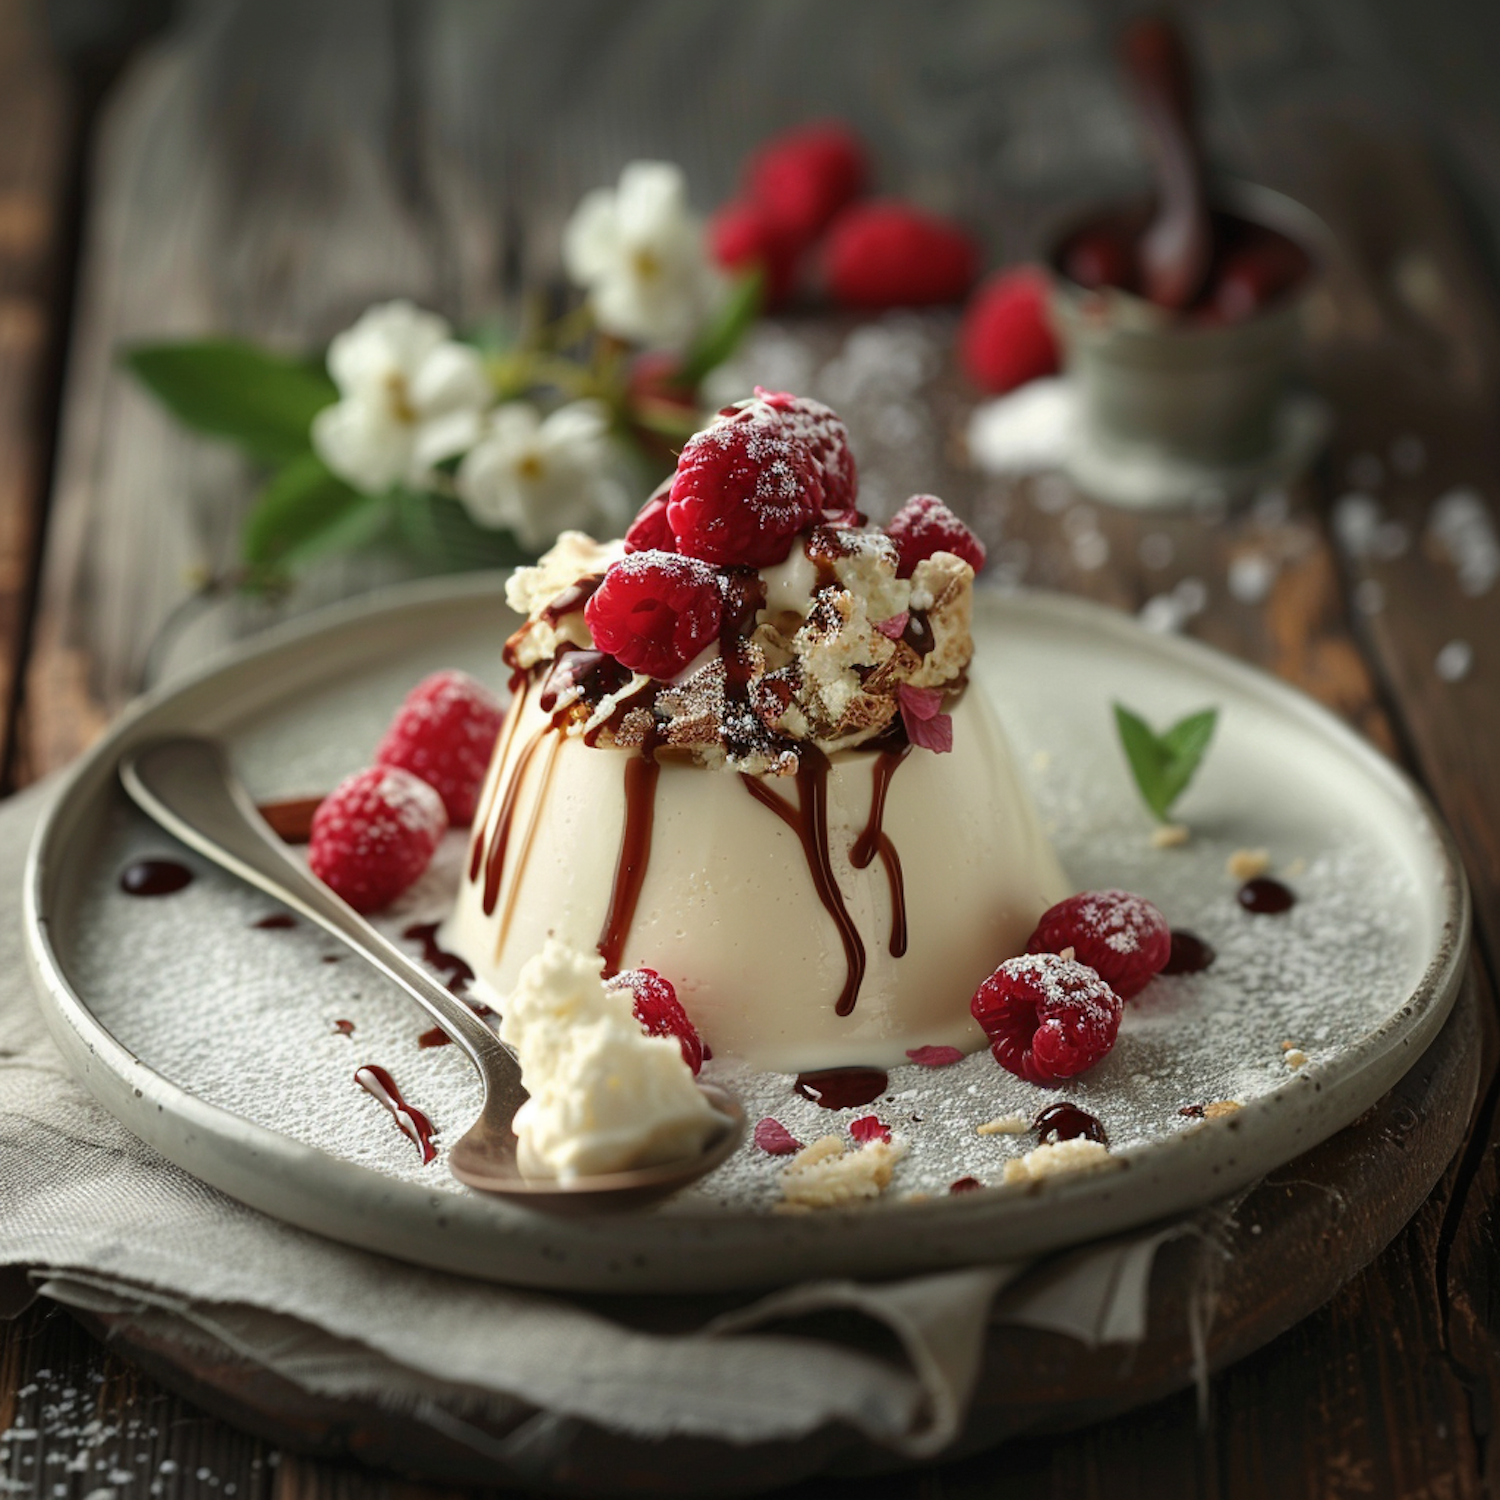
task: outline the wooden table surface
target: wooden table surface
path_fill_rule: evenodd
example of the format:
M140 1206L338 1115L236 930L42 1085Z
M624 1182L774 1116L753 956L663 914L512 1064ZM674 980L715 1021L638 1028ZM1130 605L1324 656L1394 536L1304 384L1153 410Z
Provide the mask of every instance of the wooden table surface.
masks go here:
M1012 3L635 4L294 3L206 6L114 76L108 44L55 53L22 0L2 0L0 31L0 773L15 787L67 763L144 682L266 622L268 610L231 597L180 613L195 584L226 569L251 480L231 456L182 436L116 373L113 351L128 337L232 330L294 348L328 336L376 297L401 293L464 320L548 269L561 218L578 195L642 153L682 160L705 205L727 194L742 151L787 119L841 112L869 134L886 183L971 219L999 262L1025 255L1048 216L1129 176L1136 147L1108 65L1109 6ZM1210 71L1210 140L1236 171L1292 193L1325 217L1339 245L1314 313L1312 373L1336 415L1330 449L1308 480L1242 511L1162 519L1067 503L1109 542L1107 559L1071 548L1050 493L944 473L950 498L976 515L1025 581L1137 610L1188 580L1206 601L1182 628L1298 685L1367 735L1419 778L1454 829L1474 885L1483 1077L1468 1140L1421 1211L1380 1257L1313 1317L1212 1381L1202 1420L1191 1392L1061 1439L1031 1438L947 1467L876 1483L821 1483L796 1493L926 1496L1481 1496L1500 1480L1500 1359L1495 980L1500 924L1500 588L1468 584L1427 523L1439 496L1472 488L1493 515L1500 492L1500 290L1490 274L1482 166L1500 130L1481 113L1445 142L1416 132L1417 108L1397 88L1401 30L1338 5L1239 0L1205 10L1196 34ZM0 1326L0 1425L38 1432L0 1458L0 1491L66 1500L140 1496L437 1496L436 1489L276 1451L164 1390L48 1306ZM285 608L300 609L378 582L382 566L353 562L324 568ZM1383 523L1372 546L1335 524L1354 491L1376 502ZM1230 588L1231 563L1249 555L1275 564L1266 598ZM1458 641L1473 649L1462 677L1438 672L1439 652ZM1443 154L1465 166L1471 200L1457 193Z

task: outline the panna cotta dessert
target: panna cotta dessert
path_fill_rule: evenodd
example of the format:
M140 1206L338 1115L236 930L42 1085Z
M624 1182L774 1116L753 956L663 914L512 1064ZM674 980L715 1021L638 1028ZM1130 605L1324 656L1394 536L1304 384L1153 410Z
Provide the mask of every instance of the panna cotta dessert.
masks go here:
M1040 915L1071 890L1039 824L991 705L967 685L974 567L984 559L979 541L935 498L914 497L885 529L868 526L855 507L855 470L841 421L807 398L761 393L727 410L685 446L674 478L650 499L622 542L602 543L568 532L538 564L512 575L507 598L525 621L504 647L513 694L482 790L457 901L442 935L502 1015L526 965L552 940L602 959L603 976L648 969L668 981L713 1056L779 1072L902 1064L911 1050L936 1045L976 1051L987 1039L969 1012L975 989L1003 960L1022 953Z

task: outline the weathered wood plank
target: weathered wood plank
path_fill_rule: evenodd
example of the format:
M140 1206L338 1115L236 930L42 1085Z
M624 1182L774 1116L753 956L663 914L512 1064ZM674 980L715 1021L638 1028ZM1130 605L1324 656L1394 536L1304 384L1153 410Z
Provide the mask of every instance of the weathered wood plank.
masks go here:
M0 735L0 786L8 775L14 713L29 623L45 475L50 461L52 388L57 348L58 276L71 155L72 122L63 82L38 35L35 16L18 2L0 6L0 456Z

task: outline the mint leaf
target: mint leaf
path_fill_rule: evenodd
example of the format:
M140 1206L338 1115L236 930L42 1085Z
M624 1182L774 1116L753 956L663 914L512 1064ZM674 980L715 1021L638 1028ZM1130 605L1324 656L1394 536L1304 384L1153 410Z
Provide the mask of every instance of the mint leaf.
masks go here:
M284 466L262 490L244 523L241 535L242 555L254 574L262 579L273 578L324 554L355 549L372 541L390 520L391 504L385 497L364 495L331 473L318 457L307 452Z
M1113 706L1121 743L1142 798L1158 820L1166 822L1171 807L1189 784L1209 746L1219 713L1215 707L1187 716L1159 735L1144 720L1117 702Z
M732 284L729 294L715 316L688 348L674 379L683 386L694 387L712 370L728 358L762 309L764 273L757 269L740 277Z
M134 346L123 353L123 362L180 422L198 431L235 442L255 457L270 462L284 461L309 451L309 428L315 412L337 400L338 391L326 373L307 364L272 354L241 340L215 339L191 342Z

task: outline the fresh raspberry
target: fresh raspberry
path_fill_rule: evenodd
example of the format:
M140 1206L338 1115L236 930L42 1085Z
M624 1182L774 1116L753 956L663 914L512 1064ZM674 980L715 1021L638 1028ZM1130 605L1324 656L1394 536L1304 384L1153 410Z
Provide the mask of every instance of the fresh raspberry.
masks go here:
M721 621L722 605L718 576L710 566L696 559L653 550L631 553L608 569L601 584L585 605L585 618L597 646L632 671L660 679L672 678L715 637Z
M450 826L467 827L472 821L488 764L503 718L503 707L489 690L464 672L449 669L429 676L410 691L379 744L374 757L376 765L401 767L419 777L440 794Z
M642 507L624 535L624 546L627 554L646 551L676 552L676 542L667 520L667 507L670 496L671 480L667 479L655 490Z
M830 120L791 129L772 138L749 158L745 172L746 195L764 206L796 251L808 247L844 206L860 195L867 177L867 159L861 142L846 126Z
M971 1012L989 1037L994 1059L1010 1072L1033 1083L1049 1085L1081 1073L1102 1060L1115 1044L1123 1006L1119 997L1098 974L1086 965L1049 954L1036 954L1006 960L980 986L971 1003Z
M796 434L807 443L818 466L824 490L822 519L833 524L858 524L856 506L857 474L845 424L832 409L815 400L786 393L773 393L756 386L755 396L782 414L791 423Z
M1056 373L1060 366L1058 347L1047 313L1048 286L1044 274L1035 268L1025 267L1000 272L982 283L968 303L958 337L961 364L971 380L981 389L993 393L1005 393L1036 378Z
M793 420L764 401L751 399L725 409L709 427L691 437L682 451L672 486L667 516L681 553L713 563L764 567L785 560L796 533L821 518L824 505L823 464Z
M895 201L879 201L854 206L842 213L829 232L821 253L824 282L834 299L848 306L872 308L949 303L961 300L973 284L979 265L979 251L970 236L956 225Z
M360 913L374 911L390 903L424 872L448 824L441 797L423 780L401 767L380 765L364 769L345 779L323 800L313 818L308 861L313 873Z
M764 301L769 308L782 304L793 289L801 244L763 203L740 199L721 206L710 219L707 226L708 243L715 262L727 271L740 271L758 267L764 272Z
M619 972L606 982L609 987L629 989L633 997L633 1014L648 1035L677 1038L685 1062L695 1076L700 1072L704 1057L704 1049L699 1034L678 999L671 983L648 967Z
M940 551L954 553L978 572L983 567L987 551L977 536L937 497L930 495L916 495L908 499L884 529L896 544L900 555L898 577L910 577L918 564Z
M1059 954L1071 946L1077 961L1094 969L1122 1000L1135 996L1168 961L1172 947L1171 931L1161 912L1145 898L1119 890L1078 893L1045 911L1027 944L1027 952Z

